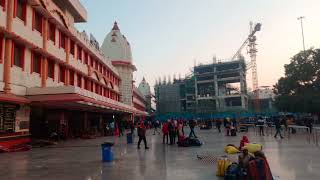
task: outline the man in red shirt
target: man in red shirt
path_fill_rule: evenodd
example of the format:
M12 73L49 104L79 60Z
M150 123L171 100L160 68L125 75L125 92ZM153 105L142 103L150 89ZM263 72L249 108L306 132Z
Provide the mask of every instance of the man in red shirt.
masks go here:
M165 138L166 140L167 145L169 143L168 140L169 129L168 126L168 122L164 122L163 127L162 125L163 139L163 144L165 144Z
M138 134L139 138L138 143L138 149L140 149L140 144L142 140L144 141L145 149L149 149L148 145L147 147L146 134L146 128L143 122L141 122L139 127L138 128Z

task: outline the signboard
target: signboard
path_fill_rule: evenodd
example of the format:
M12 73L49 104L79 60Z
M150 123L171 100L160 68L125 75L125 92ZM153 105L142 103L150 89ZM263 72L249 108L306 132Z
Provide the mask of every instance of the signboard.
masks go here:
M16 132L29 131L29 122L30 112L30 108L29 106L25 106L21 105L19 109L16 112L16 119L15 126Z
M11 132L15 132L15 127L16 109L16 105L1 103L0 104L0 132L6 133Z

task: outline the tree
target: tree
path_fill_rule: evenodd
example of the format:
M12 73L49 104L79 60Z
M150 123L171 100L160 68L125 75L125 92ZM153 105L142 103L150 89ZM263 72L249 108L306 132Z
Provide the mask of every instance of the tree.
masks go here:
M276 97L275 104L278 109L282 111L300 112L315 113L320 113L320 49L308 49L310 50L300 52L294 56L291 60L290 64L287 64L284 66L285 70L285 77L280 78L277 83L274 87L274 91L277 96Z

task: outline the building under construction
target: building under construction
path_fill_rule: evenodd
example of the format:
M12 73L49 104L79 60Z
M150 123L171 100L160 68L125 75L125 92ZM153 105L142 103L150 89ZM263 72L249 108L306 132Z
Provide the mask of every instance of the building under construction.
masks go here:
M207 114L219 112L242 111L248 111L248 99L246 77L246 66L244 58L240 57L239 59L231 61L215 62L208 64L203 64L195 66L191 74L183 79L173 79L173 81L168 80L168 83L165 79L157 81L155 87L155 94L156 98L157 114L161 115L169 113L194 113Z

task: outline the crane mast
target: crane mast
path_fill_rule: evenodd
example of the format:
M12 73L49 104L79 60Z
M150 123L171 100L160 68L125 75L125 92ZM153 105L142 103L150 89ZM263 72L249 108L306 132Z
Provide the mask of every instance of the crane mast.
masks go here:
M258 77L257 70L256 55L257 51L256 44L256 37L253 32L253 24L254 23L250 22L250 34L252 34L252 36L249 36L249 43L248 45L249 49L248 54L249 52L251 60L252 82L252 87L254 95L253 101L255 109L258 113L260 110L259 94Z
M258 86L258 78L257 69L256 56L257 50L256 45L256 38L255 33L261 30L261 23L258 23L254 25L251 21L250 24L250 33L247 39L245 40L236 53L232 58L232 60L234 60L241 55L241 52L244 47L248 45L248 54L250 55L251 63L250 61L250 66L252 69L252 87L254 95L254 98L253 98L255 110L258 112L260 111L259 93Z

